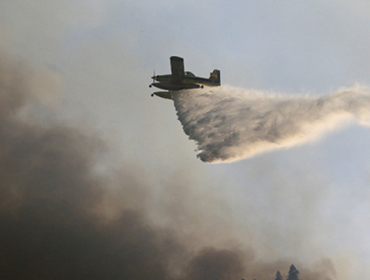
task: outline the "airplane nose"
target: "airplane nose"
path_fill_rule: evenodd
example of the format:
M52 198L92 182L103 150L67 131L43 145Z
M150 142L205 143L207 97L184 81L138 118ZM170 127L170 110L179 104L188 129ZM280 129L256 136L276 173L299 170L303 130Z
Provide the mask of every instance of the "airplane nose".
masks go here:
M155 80L157 80L157 76L152 76L151 78Z

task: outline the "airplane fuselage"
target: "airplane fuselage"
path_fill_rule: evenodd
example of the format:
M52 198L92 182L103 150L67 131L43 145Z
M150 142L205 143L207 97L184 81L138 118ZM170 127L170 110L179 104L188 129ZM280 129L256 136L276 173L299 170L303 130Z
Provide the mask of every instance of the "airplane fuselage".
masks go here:
M171 70L172 74L152 76L153 82L150 86L154 86L160 89L171 91L188 89L203 88L203 86L220 86L220 71L215 69L210 75L209 79L195 76L194 74L188 71L184 71L184 66L183 59L179 57L171 56ZM152 94L161 97L171 99L171 95L169 91L168 93L162 92L156 92Z
M189 89L200 88L201 86L197 84L185 83L180 84L166 83L152 83L152 85L158 88L166 90L178 90Z
M209 79L198 77L194 77L186 75L185 76L181 81L182 82L173 81L172 75L158 75L158 76L151 77L156 81L151 84L152 85L158 88L168 90L178 90L187 89L200 88L204 86L202 85L209 86L219 86L220 84L216 82Z

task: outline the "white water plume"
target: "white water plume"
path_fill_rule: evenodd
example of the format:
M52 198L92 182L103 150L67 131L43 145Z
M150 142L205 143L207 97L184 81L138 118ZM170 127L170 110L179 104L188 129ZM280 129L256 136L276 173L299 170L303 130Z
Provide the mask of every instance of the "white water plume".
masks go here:
M229 86L221 86L216 88L176 91L172 92L172 94L178 117L186 134L198 144L198 157L203 161L209 163L230 162L253 156L260 153L274 149L288 147L317 139L326 132L343 125L354 119L365 125L370 125L370 88L358 86L339 90L327 96L317 97L305 95L290 95L278 94L242 89Z

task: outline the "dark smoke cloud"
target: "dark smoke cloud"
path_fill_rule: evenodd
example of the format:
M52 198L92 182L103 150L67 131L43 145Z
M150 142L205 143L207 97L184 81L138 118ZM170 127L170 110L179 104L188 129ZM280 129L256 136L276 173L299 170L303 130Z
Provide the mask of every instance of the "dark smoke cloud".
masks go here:
M29 67L15 62L6 56L1 54L0 59L0 261L0 279L8 280L27 279L166 279L238 279L244 278L273 279L277 270L289 267L287 262L266 263L255 259L253 250L211 247L204 248L191 246L170 228L159 227L149 220L145 207L138 207L149 194L147 186L143 186L135 175L134 165L129 163L126 171L120 170L119 174L103 174L96 172L99 159L105 152L105 147L100 140L86 135L75 128L56 123L42 125L25 117L24 109L34 103L40 96L37 89L58 87L49 87L52 74L45 71L43 76L36 79L41 83L36 83ZM330 279L320 277L327 274L325 269L313 278L307 273L305 279ZM112 205L116 196L121 200L118 207ZM113 207L115 214L110 216ZM113 189L120 189L118 193Z
M206 248L193 258L189 264L185 274L185 279L192 279L196 280L207 279L238 279L243 276L244 270L244 265L243 260L237 251L225 250L217 250L213 248Z
M9 60L3 57L1 66L0 95L1 112L0 129L0 217L0 279L170 279L171 258L181 247L172 236L165 231L153 228L141 212L126 208L114 221L107 220L98 213L107 192L104 188L108 179L97 176L93 171L97 156L102 150L101 144L95 139L83 135L75 129L59 125L47 128L22 121L19 114L31 96L27 95L31 81L24 67L9 64ZM122 184L135 184L130 177L130 181Z

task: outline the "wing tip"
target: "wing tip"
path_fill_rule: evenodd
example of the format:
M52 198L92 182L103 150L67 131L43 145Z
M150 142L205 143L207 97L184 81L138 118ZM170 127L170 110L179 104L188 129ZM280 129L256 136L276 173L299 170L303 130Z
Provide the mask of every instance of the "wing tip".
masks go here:
M171 61L183 61L183 58L176 56L172 56L170 57Z

